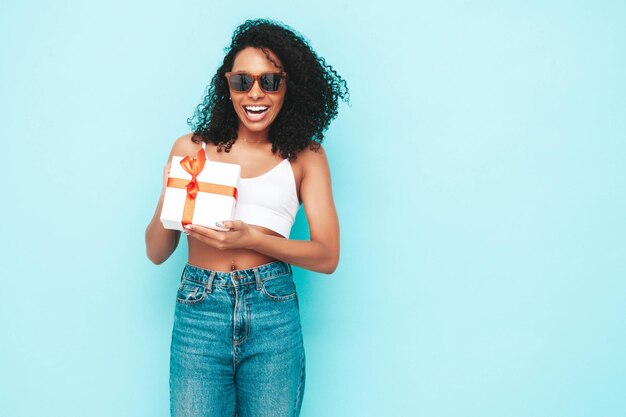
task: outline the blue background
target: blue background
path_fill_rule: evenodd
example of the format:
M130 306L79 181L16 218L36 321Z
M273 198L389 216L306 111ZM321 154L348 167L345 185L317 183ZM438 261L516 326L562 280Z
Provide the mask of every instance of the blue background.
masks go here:
M0 130L5 178L1 208L0 409L1 416L169 416L169 347L176 291L186 255L185 242L163 266L152 265L145 256L144 231L156 207L164 166L173 140L190 131L186 123L220 62L233 30L247 18L266 17L282 20L305 35L315 50L348 81L352 99L327 131L327 145L341 230L341 262L332 277L295 268L308 362L302 417L361 416L495 417L510 416L626 416L626 283L626 24L626 3L603 1L504 2L474 1L347 3L326 0L305 3L242 1L235 3L138 1L14 2L0 6ZM306 217L300 210L291 238L307 239Z

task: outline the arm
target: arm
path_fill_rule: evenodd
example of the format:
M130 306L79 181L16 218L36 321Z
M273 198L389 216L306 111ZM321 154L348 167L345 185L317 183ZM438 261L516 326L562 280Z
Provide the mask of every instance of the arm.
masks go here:
M247 248L294 265L314 271L329 274L335 272L339 259L339 225L335 206L333 201L330 172L325 152L320 146L319 151L313 151L307 148L302 154L303 175L300 190L300 194L305 210L310 231L310 240L294 240L266 234L247 226L247 224L239 220L224 221L224 226L232 230L225 232L203 227L192 225L185 232L209 245L219 249Z
M330 247L321 242L300 240L287 239L260 233L257 237L256 244L250 248L259 252L294 265L310 270L327 274L332 274L336 269L338 262L338 253L336 256Z
M181 232L177 230L165 229L159 219L161 211L166 188L167 180L173 155L184 155L191 152L190 144L193 143L189 139L190 135L186 135L177 139L170 153L167 164L164 169L163 180L163 186L154 215L147 227L145 233L146 255L154 263L158 265L167 260L176 249L180 239Z
M164 196L164 189L160 195L154 215L147 227L145 233L146 253L148 258L155 264L159 265L169 258L176 248L180 239L181 231L175 230L165 229L159 219L162 207ZM169 164L165 167L166 177L169 170Z
M337 214L333 199L330 172L326 155L321 146L317 152L306 149L307 162L303 164L304 169L300 192L310 230L310 241L287 239L260 233L252 241L250 248L264 254L303 268L328 274L332 274L336 269L339 259L339 227Z

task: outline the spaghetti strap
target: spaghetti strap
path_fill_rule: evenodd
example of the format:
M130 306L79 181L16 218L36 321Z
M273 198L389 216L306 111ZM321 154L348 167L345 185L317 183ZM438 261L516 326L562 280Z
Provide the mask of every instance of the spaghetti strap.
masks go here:
M205 156L207 161L209 160L208 156L206 152L206 144L203 139L202 144L202 148L205 152Z

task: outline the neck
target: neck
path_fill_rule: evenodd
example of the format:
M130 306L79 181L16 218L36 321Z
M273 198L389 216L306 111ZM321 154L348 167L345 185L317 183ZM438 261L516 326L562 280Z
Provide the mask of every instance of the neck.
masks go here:
M270 143L268 132L268 128L262 131L254 132L249 130L244 127L240 126L238 130L237 139L250 144L266 144Z

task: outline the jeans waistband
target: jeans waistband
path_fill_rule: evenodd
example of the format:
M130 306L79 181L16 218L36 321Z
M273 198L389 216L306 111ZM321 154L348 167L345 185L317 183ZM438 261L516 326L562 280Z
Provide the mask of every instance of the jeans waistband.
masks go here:
M231 287L256 283L258 285L259 283L272 278L292 272L291 265L282 261L274 261L269 263L260 265L250 268L228 272L206 269L186 263L181 276L181 280L185 278L203 284L208 284L209 289L214 286L227 287Z

